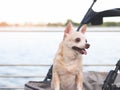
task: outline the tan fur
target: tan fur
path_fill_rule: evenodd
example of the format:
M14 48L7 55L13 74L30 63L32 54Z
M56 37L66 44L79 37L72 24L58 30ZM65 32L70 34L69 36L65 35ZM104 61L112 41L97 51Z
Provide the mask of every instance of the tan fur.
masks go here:
M65 33L64 31L64 36L63 40L60 44L59 48L54 59L53 68L52 78L51 85L52 90L82 90L83 86L83 82L82 67L82 54L79 53L71 48L73 45L81 47L85 47L85 39L84 35L86 28L83 25L82 29L85 29L85 30L81 30L80 32L73 31L72 25L73 24L69 23L66 28ZM79 37L81 38L81 42L80 43L76 43L74 42L74 38L77 38L75 37Z

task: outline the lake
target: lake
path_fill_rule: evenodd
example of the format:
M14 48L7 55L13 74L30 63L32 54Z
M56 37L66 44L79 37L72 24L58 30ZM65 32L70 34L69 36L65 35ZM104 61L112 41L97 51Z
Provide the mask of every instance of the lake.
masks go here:
M62 39L63 36L63 32L0 32L0 64L52 64L53 60L53 59L58 48L59 44ZM83 64L116 64L120 57L120 32L87 32L86 35L87 40L90 45L91 45L90 49L87 50L88 54L83 56L84 57ZM19 67L21 66L15 67L17 66L9 67L11 66L5 67L1 66L0 69L0 75L35 75L37 76L42 75L46 75L47 72L49 68L49 66L47 67ZM21 86L23 87L26 82L31 80L40 81L38 80L43 80L43 78L25 78L27 79L21 78L0 78L0 87L13 86ZM110 69L114 69L114 67L84 67L83 70L86 71L98 71L102 72L112 70Z

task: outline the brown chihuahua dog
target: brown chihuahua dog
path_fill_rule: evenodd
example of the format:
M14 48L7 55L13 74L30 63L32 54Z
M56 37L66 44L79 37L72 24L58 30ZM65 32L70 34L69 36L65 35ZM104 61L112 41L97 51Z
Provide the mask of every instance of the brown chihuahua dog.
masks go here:
M73 30L73 27L71 23L69 23L66 28L64 32L64 36L63 40L60 44L59 48L54 59L53 68L52 78L51 85L52 90L82 90L83 86L83 80L82 63L82 55L84 54L86 55L87 53L85 49L88 49L90 45L87 42L85 36L86 29L86 25L83 25L79 31L78 32Z

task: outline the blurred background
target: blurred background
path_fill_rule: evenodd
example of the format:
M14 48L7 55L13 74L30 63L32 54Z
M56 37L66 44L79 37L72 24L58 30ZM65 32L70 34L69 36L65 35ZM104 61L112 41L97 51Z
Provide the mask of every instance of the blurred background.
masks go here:
M39 81L43 80L43 79L53 62L53 59L63 36L63 32L67 23L70 21L72 22L75 30L76 30L79 24L83 18L93 1L94 0L0 0L0 90L12 90L23 89L25 83L29 81ZM88 41L91 45L90 49L87 52L89 53L86 55L82 57L84 57L83 66L84 64L83 71L86 72L88 71L107 72L115 67L114 66L119 59L120 57L120 17L110 17L108 18L104 18L104 22L102 25L94 26L90 24L88 26L86 36ZM97 0L96 4L93 6L93 10L97 12L110 9L116 8L120 8L120 1L118 0L117 1L111 0Z

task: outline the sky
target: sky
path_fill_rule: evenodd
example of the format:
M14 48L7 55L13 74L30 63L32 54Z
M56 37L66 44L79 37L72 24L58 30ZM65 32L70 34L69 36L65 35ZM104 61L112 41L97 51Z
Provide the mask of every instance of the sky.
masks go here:
M66 22L67 19L70 19L76 22L80 22L84 16L84 15L87 11L93 1L94 0L0 0L0 22L17 23L23 23L27 22L38 23L58 22L62 22L62 23ZM97 1L93 8L94 10L99 11L106 9L116 8L120 8L120 0L97 0ZM114 21L120 21L120 18L112 18L110 19L107 20Z

